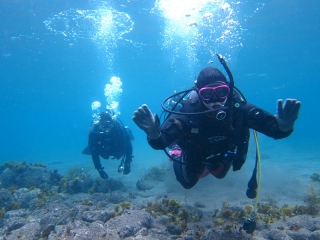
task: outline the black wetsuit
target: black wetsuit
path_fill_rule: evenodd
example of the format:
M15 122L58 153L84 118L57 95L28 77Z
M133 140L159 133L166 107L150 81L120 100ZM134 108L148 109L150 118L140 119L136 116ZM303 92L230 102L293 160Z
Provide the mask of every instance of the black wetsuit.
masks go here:
M86 154L91 154L94 165L97 170L102 169L99 155L100 156L105 159L107 159L111 156L117 159L124 157L124 162L130 164L132 160L132 146L130 138L126 130L122 124L119 120L114 120L114 126L109 130L104 131L100 129L99 124L92 124L89 134L89 141L88 148L90 151Z
M193 187L197 182L206 166L210 173L218 178L223 178L227 173L232 164L234 171L239 170L245 162L248 148L249 135L249 129L253 129L275 139L281 139L289 136L292 131L286 132L281 132L278 127L275 116L251 104L244 101L235 94L233 105L233 113L232 124L234 131L229 131L230 127L227 121L227 117L223 120L216 120L214 116L209 114L185 115L171 114L162 125L160 129L160 137L154 140L148 139L150 146L155 149L164 149L172 145L177 144L181 149L181 157L174 156L178 162L174 162L174 169L178 181L187 189ZM188 100L183 100L181 112L202 112L208 110L201 101L197 100L195 104L191 104ZM236 154L230 154L236 150ZM183 161L185 164L178 163Z

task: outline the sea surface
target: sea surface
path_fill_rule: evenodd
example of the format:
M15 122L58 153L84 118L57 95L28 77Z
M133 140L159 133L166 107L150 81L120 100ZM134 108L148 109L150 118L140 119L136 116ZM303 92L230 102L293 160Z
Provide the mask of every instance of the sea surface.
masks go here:
M118 160L101 161L110 177L119 178L128 184L134 184L149 167L156 166L171 166L164 152L154 150L146 143L146 135L132 121L133 112L143 104L147 104L155 114L162 115L161 102L174 92L191 88L199 72L205 67L214 66L225 71L215 55L219 53L225 58L233 74L235 84L245 96L248 101L276 115L276 99L296 98L303 103L293 134L288 138L276 141L258 133L262 164L262 195L278 191L281 186L287 190L278 193L292 195L298 184L302 185L300 195L293 197L302 200L304 187L308 185L312 174L320 172L320 152L319 148L320 134L319 92L320 86L320 19L319 14L320 2L316 0L299 1L295 0L244 1L202 0L119 0L115 1L75 0L62 1L2 0L0 4L0 110L1 114L0 123L0 164L10 161L25 161L29 163L43 163L65 174L71 167L79 167L96 175L90 156L81 154L88 141L88 128L97 109L92 110L91 104L96 101L101 103L100 111L106 109L109 95L105 96L105 86L109 84L115 109L120 120L131 129L135 138L133 145L134 156L131 173L125 177L117 172ZM217 184L222 184L231 191L245 191L255 160L255 146L252 138L247 163L240 172L230 172L226 180L218 180L210 176L196 185L197 192L205 191L212 192ZM115 86L109 80L116 76L122 84ZM175 183L176 188L183 188Z

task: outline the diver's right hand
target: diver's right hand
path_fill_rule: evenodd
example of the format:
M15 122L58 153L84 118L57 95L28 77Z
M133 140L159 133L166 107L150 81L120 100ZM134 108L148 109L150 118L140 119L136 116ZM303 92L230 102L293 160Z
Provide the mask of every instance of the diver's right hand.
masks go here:
M108 179L108 175L107 174L103 169L102 167L101 169L97 169L98 172L101 178L106 179Z
M136 125L146 133L150 139L155 139L159 138L160 134L159 127L160 129L160 121L157 115L158 114L153 114L146 104L143 104L142 106L137 109L134 113L134 115L132 118Z

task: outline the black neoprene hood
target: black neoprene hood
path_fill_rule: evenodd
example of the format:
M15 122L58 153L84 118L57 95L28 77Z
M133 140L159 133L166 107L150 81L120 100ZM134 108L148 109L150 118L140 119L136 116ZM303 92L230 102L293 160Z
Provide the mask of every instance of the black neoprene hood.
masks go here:
M196 87L199 89L204 87L217 81L221 81L226 83L228 86L228 82L226 78L221 71L216 68L212 67L207 67L200 71L200 72L196 81L195 82Z

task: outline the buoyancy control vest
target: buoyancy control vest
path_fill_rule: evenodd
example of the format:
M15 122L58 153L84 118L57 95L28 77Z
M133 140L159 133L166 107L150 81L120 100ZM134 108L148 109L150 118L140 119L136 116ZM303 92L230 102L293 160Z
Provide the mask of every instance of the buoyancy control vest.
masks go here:
M243 126L243 122L245 107L246 102L236 90L233 95L233 115L232 120L233 132L227 132L228 127L226 122L224 120L220 121L213 117L211 121L217 121L220 125L221 129L216 132L224 133L220 140L221 140L224 146L220 148L221 152L216 154L223 154L220 158L224 157L228 157L232 159L233 163L233 171L240 170L246 160L249 144L250 133L249 128ZM191 152L193 152L191 146L194 148L199 148L199 146L193 144L199 143L201 136L197 133L211 132L206 128L209 126L204 126L200 123L200 119L207 116L200 115L190 116L190 124L191 128L190 133L186 137L187 141L183 141L181 148L187 149ZM197 94L190 94L188 99L181 102L183 106L183 111L188 112L194 112L201 111L202 106L202 102L197 98ZM208 154L203 148L201 156L209 158L209 156L204 156ZM225 135L227 139L223 139ZM190 148L187 146L189 144Z

